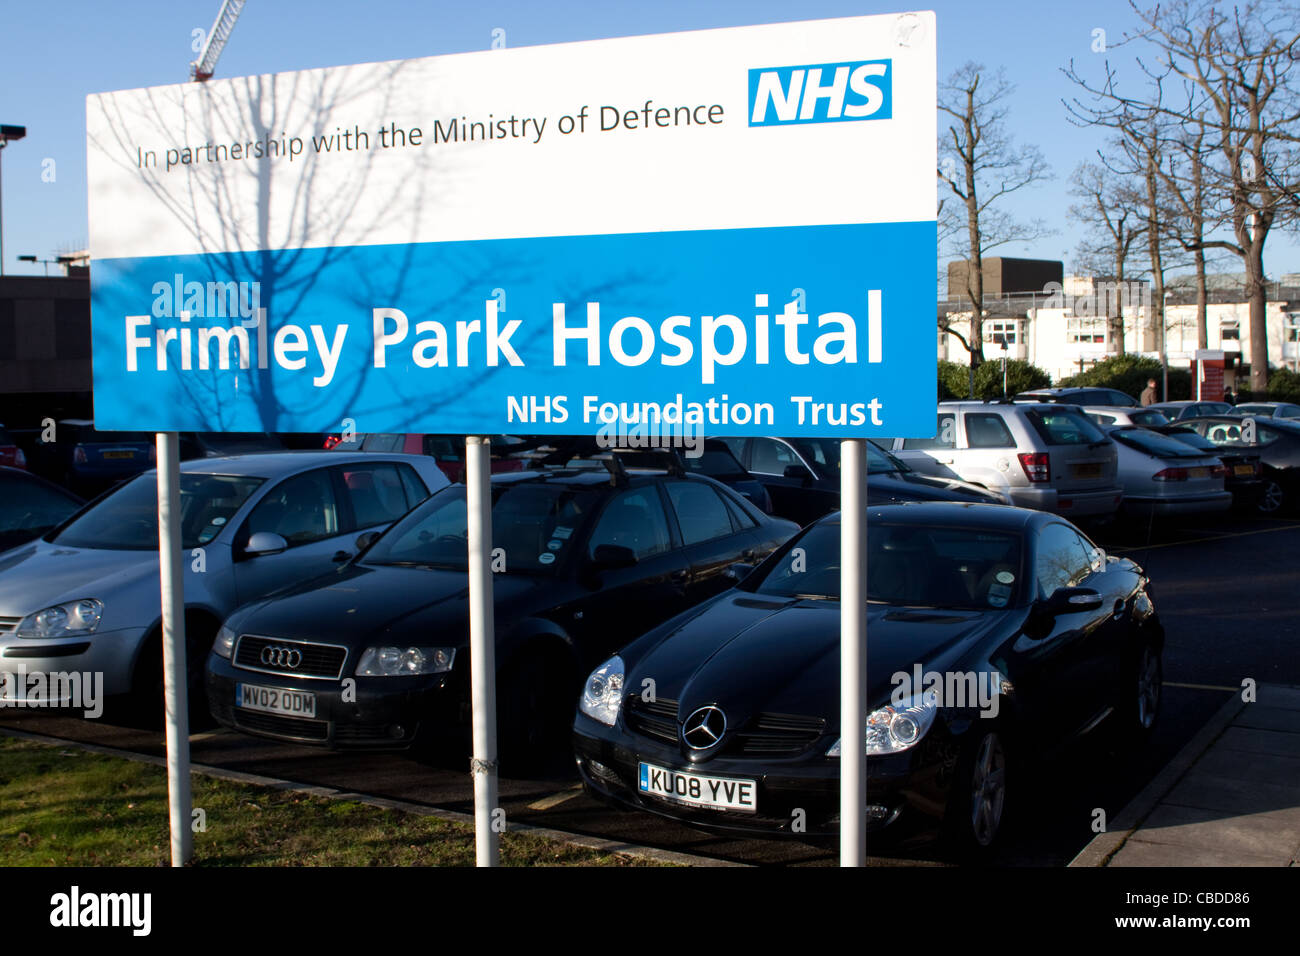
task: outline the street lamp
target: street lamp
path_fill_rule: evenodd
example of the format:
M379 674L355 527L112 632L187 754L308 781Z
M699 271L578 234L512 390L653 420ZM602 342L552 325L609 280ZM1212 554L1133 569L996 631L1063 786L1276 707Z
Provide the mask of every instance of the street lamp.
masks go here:
M27 262L35 264L43 264L45 268L45 275L49 277L48 266L60 260L41 259L34 255L19 255L15 259L20 262Z

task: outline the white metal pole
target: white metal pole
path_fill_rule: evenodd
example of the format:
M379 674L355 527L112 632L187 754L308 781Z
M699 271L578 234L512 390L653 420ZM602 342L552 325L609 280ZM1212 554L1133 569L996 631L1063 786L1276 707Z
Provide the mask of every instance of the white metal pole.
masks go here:
M185 627L179 467L179 442L177 433L156 433L158 527L159 531L159 573L163 631L162 640L171 855L172 867L184 866L192 858L191 795L186 638Z
M866 550L867 526L866 503L866 453L864 439L848 439L841 442L841 746L840 759L841 781L840 808L841 834L840 846L841 866L850 867L864 866L866 859L865 827L866 779L865 739L867 666L866 639Z
M488 437L468 436L466 440L466 459L470 640L473 752L471 767L474 782L475 810L476 860L478 866L492 867L498 864L499 836L493 818L498 805L496 692L493 587L491 564L492 533L489 443Z

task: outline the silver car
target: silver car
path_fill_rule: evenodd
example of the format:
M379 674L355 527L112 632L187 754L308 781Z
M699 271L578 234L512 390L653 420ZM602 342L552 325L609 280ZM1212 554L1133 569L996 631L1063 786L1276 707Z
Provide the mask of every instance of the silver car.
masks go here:
M284 587L327 572L352 556L361 533L382 529L449 481L429 456L346 454L304 451L194 460L180 464L182 544L186 557L184 589L191 688L199 688L207 652L223 619L236 607ZM151 469L86 508L42 538L0 554L0 671L102 673L104 695L139 694L137 702L151 707L161 686L160 614L156 474Z
M1014 505L1076 518L1111 515L1118 509L1123 495L1116 476L1116 451L1113 443L1074 405L963 401L941 403L938 407L938 426L934 439L893 439L892 453L920 473L972 482L1007 496Z
M1152 408L1104 406L1083 406L1082 411L1095 423L1103 426L1118 425L1133 425L1145 427L1156 427L1170 424L1170 419L1160 410Z
M1232 493L1225 488L1226 468L1218 456L1146 428L1134 426L1116 426L1106 432L1118 449L1119 476L1124 488L1123 509L1126 513L1147 516L1162 516L1224 511L1232 507Z

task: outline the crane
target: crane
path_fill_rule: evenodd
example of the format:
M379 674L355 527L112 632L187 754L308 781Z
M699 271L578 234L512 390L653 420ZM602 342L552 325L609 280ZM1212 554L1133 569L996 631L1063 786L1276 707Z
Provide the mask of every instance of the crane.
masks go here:
M190 64L190 79L197 82L203 82L212 77L217 62L245 4L245 0L224 0L209 32L197 59Z

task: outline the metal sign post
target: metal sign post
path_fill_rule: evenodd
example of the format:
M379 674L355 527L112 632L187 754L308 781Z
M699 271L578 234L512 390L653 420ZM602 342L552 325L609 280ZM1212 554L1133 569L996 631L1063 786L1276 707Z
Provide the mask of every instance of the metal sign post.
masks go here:
M841 442L841 738L840 758L841 778L840 820L841 824L841 867L865 866L866 757L865 748L867 646L866 641L866 550L867 528L866 503L866 451L863 439L846 439Z
M498 807L497 744L494 610L491 562L492 534L489 438L468 435L466 443L470 649L473 752L471 763L474 786L476 861L478 866L492 867L498 865L499 835L494 816Z
M161 432L156 435L159 568L162 621L162 646L171 857L172 867L184 866L192 857L190 754L189 741L187 666L181 528L179 438L177 434Z

